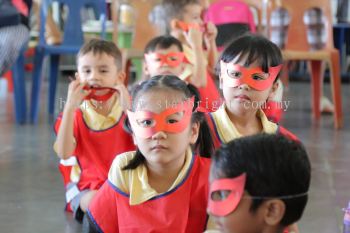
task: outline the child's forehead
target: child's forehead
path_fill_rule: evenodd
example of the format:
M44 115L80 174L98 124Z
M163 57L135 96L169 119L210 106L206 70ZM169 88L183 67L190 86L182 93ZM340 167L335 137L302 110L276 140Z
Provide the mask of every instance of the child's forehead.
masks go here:
M155 53L159 53L164 54L171 52L181 52L180 48L177 45L173 44L171 45L167 48L163 48L159 46L157 46L153 52Z
M136 99L136 103L134 105L134 109L140 111L151 111L157 113L159 113L163 111L168 108L174 107L178 104L183 102L185 99L185 95L178 91L166 90L160 90L154 89L143 93L141 96Z
M101 65L112 65L116 64L116 61L114 57L104 52L94 52L90 51L90 52L80 55L77 60L79 66L84 65L90 64Z

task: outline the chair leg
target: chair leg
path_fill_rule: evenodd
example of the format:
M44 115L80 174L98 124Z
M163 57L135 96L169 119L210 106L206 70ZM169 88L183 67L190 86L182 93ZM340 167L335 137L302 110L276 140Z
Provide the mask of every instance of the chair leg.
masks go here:
M39 108L40 93L42 78L42 66L44 57L44 53L41 49L37 49L35 53L34 62L34 67L32 84L31 97L30 122L35 124L38 122Z
M343 118L342 107L341 86L340 73L339 52L337 51L333 51L331 55L331 62L330 66L331 74L331 87L333 100L335 108L334 117L334 125L336 129L342 128L343 126Z
M20 124L24 124L26 120L26 98L25 83L24 62L24 56L23 52L21 52L12 70L12 74L14 89L14 95L15 113L16 123Z
M49 99L48 103L49 115L49 119L53 119L55 103L55 98L57 82L58 73L59 59L59 55L51 55L50 58L50 68L49 87Z
M321 74L322 66L322 61L316 60L312 60L311 62L310 60L311 72L311 82L312 104L313 116L315 120L319 120L321 115L320 108L321 89L322 85L323 78L321 77L322 73Z

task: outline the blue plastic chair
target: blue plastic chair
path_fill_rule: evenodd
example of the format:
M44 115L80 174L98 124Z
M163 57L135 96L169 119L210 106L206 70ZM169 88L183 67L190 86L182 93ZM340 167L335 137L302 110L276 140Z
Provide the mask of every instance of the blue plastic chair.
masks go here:
M41 23L39 35L39 43L36 49L34 61L33 81L32 85L30 117L31 123L37 123L39 114L39 109L40 91L42 80L42 66L45 55L50 55L49 89L49 102L48 100L49 117L52 119L54 112L56 88L58 74L59 58L60 54L76 54L84 42L82 28L82 24L80 14L81 10L85 7L93 7L95 13L100 16L102 27L101 37L105 38L106 5L105 0L44 0L42 3L40 13L41 22L45 22L48 13L49 7L53 2L57 2L68 7L68 16L64 23L64 35L62 44L58 45L47 45L45 39L45 23Z

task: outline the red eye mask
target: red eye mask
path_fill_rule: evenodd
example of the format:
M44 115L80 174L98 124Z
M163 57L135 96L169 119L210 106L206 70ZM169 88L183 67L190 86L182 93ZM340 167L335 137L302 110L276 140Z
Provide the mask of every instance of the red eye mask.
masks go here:
M94 99L94 100L101 101L105 101L109 99L117 90L112 88L106 87L90 87L86 86L82 89L86 90L90 90L90 94L83 99L87 100ZM108 90L108 92L102 95L98 95L95 93L102 90Z
M183 31L188 32L191 28L199 30L203 32L205 31L205 27L203 26L202 28L199 24L195 23L186 23L182 21L177 21L177 26Z
M176 67L180 65L183 62L184 58L184 53L182 52L174 52L166 54L155 53L151 53L145 54L145 59L150 63L155 63L159 64L159 67L164 66L162 65L166 64L171 67Z
M246 174L244 173L238 177L232 178L218 179L213 181L210 185L209 197L208 210L209 213L216 216L225 216L229 214L235 210L243 196L246 179ZM222 200L217 200L213 199L214 193L220 191L228 191L230 192L226 198Z
M127 111L128 118L130 122L133 131L136 136L144 138L149 138L153 136L156 132L162 131L172 133L179 133L183 131L187 127L190 122L191 118L194 101L193 96L192 98L180 103L173 107L168 108L159 114L148 111L137 111L135 112ZM181 119L176 122L169 122L168 117L176 113L180 113L183 112Z
M265 90L271 87L282 67L282 64L274 67L269 67L268 73L266 73L260 68L246 68L242 66L236 64L230 63L226 63L222 61L220 62L221 70L221 74L223 81L224 86L229 87L237 87L243 84L249 85L250 87L259 91Z

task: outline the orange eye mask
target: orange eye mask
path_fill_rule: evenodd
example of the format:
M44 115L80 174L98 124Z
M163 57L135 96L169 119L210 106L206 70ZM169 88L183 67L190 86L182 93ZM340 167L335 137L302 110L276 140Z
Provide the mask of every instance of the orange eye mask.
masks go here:
M268 73L266 73L260 68L246 68L242 66L236 64L230 63L226 63L222 61L220 62L221 70L221 74L223 81L224 86L229 87L237 87L243 84L246 84L252 88L261 91L265 90L271 87L282 67L282 64L274 67L269 67Z
M209 197L208 210L209 213L216 216L225 216L229 214L235 210L243 196L246 179L246 174L244 173L238 177L232 178L218 179L213 181L210 185ZM222 192L229 192L225 199L219 194ZM219 198L215 198L216 195Z
M157 67L160 67L166 64L171 67L176 67L180 65L184 60L184 53L182 52L174 52L166 54L155 53L151 53L145 54L145 57L146 61L152 64L157 64Z
M181 21L177 21L177 26L183 31L188 32L191 28L199 30L203 32L205 31L205 27L201 27L199 24L195 23L188 23Z
M92 87L86 86L82 89L85 90L89 90L91 91L89 95L84 98L86 100L95 99L93 100L101 101L105 101L109 99L117 90L112 88L106 87ZM108 92L102 95L97 95L96 92L101 91L103 90L108 90Z
M135 135L139 137L145 138L149 138L158 132L162 131L170 133L179 133L183 131L189 124L191 119L192 111L194 104L194 99L193 97L185 101L177 104L176 106L165 109L164 111L158 114L153 112L147 111L137 111L135 112L127 111L128 118L130 122L131 127ZM183 113L181 119L177 119L178 117L171 118L169 117L177 113Z

